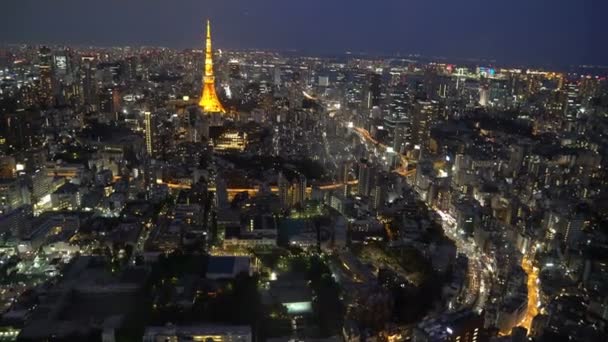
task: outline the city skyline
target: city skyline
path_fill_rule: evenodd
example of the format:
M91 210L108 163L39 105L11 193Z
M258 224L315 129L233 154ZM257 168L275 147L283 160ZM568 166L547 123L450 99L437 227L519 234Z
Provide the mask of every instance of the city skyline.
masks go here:
M430 58L443 57L449 59L485 59L511 65L537 65L559 67L574 65L606 65L608 60L608 47L601 43L605 30L601 24L601 15L608 6L595 0L586 0L574 3L564 0L531 4L522 0L511 1L507 4L486 4L473 0L449 3L413 1L407 2L382 1L371 6L363 1L340 1L325 3L321 1L295 2L270 1L255 3L244 1L207 2L184 0L173 3L162 1L132 1L125 3L112 0L96 6L92 1L61 0L56 2L10 1L4 6L10 14L0 24L0 43L23 43L112 46L164 46L172 48L197 48L204 37L201 18L209 18L217 23L216 47L230 49L243 49L294 50L315 54L342 53L346 52L387 55L419 54ZM91 16L89 10L96 7L107 15Z
M602 34L597 20L577 24L555 14L570 8L561 0L555 6L523 5L521 1L483 6L472 0L440 6L438 0L371 3L353 1L265 2L254 6L241 0L213 2L139 0L92 2L66 0L26 2L0 7L14 12L0 26L0 342L142 341L271 342L606 342L608 327L608 67L586 65L558 67L554 58L603 58L603 46L588 46ZM475 56L469 59L400 54L401 58L378 53L321 52L330 47L359 46L369 50L416 44ZM86 44L5 44L2 37L26 35L88 40ZM148 36L155 44L102 46L93 37L119 42ZM524 66L482 58L490 52L525 58ZM589 11L593 0L574 6L570 18ZM191 48L160 48L162 40L191 44ZM301 49L280 51L286 42ZM444 30L456 21L464 26Z

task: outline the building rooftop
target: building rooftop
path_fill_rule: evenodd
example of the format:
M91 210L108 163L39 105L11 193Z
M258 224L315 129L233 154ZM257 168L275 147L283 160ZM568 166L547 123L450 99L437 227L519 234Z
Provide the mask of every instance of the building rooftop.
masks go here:
M452 334L453 334L457 327L470 320L478 320L483 319L473 311L465 309L457 312L445 313L435 317L427 318L417 325L417 328L425 332L429 337L429 341L444 341Z
M210 256L208 261L206 277L212 279L223 279L232 278L241 273L250 273L250 258L243 256Z
M55 194L73 194L78 192L79 188L79 186L75 184L71 183L68 182L59 187L55 192Z

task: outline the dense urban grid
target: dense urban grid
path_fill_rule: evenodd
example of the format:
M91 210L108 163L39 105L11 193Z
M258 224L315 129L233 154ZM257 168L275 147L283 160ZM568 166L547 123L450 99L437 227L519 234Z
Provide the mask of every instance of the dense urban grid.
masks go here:
M436 61L417 56L375 57L350 54L320 57L264 51L227 51L212 45L211 25L207 21L206 40L197 51L150 47L3 46L0 56L0 341L529 341L606 341L608 317L608 132L608 86L605 69L583 66L566 70L515 68L482 61Z

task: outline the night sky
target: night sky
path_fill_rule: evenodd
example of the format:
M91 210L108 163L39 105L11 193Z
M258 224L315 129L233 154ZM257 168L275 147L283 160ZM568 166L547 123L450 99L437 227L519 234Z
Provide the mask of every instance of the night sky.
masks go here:
M295 49L311 53L367 52L372 54L419 53L428 56L443 56L451 58L494 58L500 63L558 65L581 64L608 64L608 0L305 0L87 0L0 0L0 43L52 43L108 45L153 45L181 48L202 47L203 22L208 16L212 21L216 48L244 48Z

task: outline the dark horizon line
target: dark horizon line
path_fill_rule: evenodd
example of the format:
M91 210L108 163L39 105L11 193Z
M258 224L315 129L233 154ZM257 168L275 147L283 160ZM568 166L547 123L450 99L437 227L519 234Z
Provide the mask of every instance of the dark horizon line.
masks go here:
M414 53L410 52L396 51L391 52L367 51L361 51L359 49L336 51L311 51L314 49L304 48L270 48L258 47L236 48L234 47L222 48L215 45L215 50L240 51L259 51L275 53L285 53L294 54L301 53L303 57L338 57L369 58L367 59L380 58L413 59L417 62L432 62L459 63L463 64L486 63L487 66L499 66L513 68L538 68L552 70L556 70L561 69L565 72L574 68L591 69L601 69L608 74L608 65L603 65L591 63L536 63L532 62L528 63L499 61L497 58L489 57L481 57L433 56L418 52ZM137 44L126 44L124 43L113 45L90 43L80 43L50 42L0 42L0 46L53 46L99 48L103 49L114 48L158 48L174 50L203 50L205 46L195 47L173 47L160 45L136 43Z

